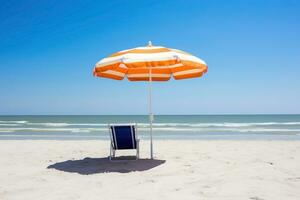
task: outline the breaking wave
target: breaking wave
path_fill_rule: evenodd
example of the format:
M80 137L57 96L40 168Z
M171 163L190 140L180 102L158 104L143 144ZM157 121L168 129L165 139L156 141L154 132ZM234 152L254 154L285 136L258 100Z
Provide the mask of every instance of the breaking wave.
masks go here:
M234 133L232 132L243 133L283 133L300 134L300 121L277 122L271 121L269 122L253 122L249 123L243 122L233 122L211 123L154 123L153 126L155 132L197 132L201 133L208 132L215 132L222 133L227 132ZM38 132L45 133L49 132L80 133L101 133L108 132L108 123L83 123L56 122L37 122L21 120L2 120L0 123L0 133L33 132ZM149 130L149 123L137 123L139 131L145 132Z

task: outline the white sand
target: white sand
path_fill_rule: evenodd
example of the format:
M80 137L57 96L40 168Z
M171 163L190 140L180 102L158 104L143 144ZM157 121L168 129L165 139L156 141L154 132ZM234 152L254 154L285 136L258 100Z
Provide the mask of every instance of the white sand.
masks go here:
M241 200L245 199L260 200L283 200L300 200L300 141L186 141L155 141L155 155L158 160L153 161L143 160L136 162L117 162L111 163L105 158L108 154L108 141L0 141L0 200L28 199L33 200L54 200L99 199L103 200L126 199L185 199L214 199L231 200L236 199ZM142 142L141 157L148 157L148 143ZM87 157L92 158L82 160Z

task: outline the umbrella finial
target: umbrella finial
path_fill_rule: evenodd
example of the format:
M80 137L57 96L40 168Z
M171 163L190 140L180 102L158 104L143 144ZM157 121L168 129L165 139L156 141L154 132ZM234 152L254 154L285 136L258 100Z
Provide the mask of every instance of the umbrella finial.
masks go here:
M152 47L152 42L150 40L148 43L148 47Z

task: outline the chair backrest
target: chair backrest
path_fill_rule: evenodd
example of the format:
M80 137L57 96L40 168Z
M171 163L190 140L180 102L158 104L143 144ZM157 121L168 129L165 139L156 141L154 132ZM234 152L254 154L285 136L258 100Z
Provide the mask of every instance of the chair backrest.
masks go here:
M115 149L136 149L136 127L133 125L110 125L111 138L112 140L114 150Z

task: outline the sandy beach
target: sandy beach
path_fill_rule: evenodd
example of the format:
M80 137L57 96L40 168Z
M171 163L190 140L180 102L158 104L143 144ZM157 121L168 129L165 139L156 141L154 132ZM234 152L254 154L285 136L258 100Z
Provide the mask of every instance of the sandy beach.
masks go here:
M45 200L62 199L66 200L83 199L231 199L274 200L291 199L296 200L300 199L300 141L235 141L165 140L155 141L155 160L148 160L148 142L141 142L141 161L111 162L107 161L108 151L108 141L36 141L30 140L10 141L0 141L0 200L29 199L41 199ZM131 152L122 152L127 154Z

